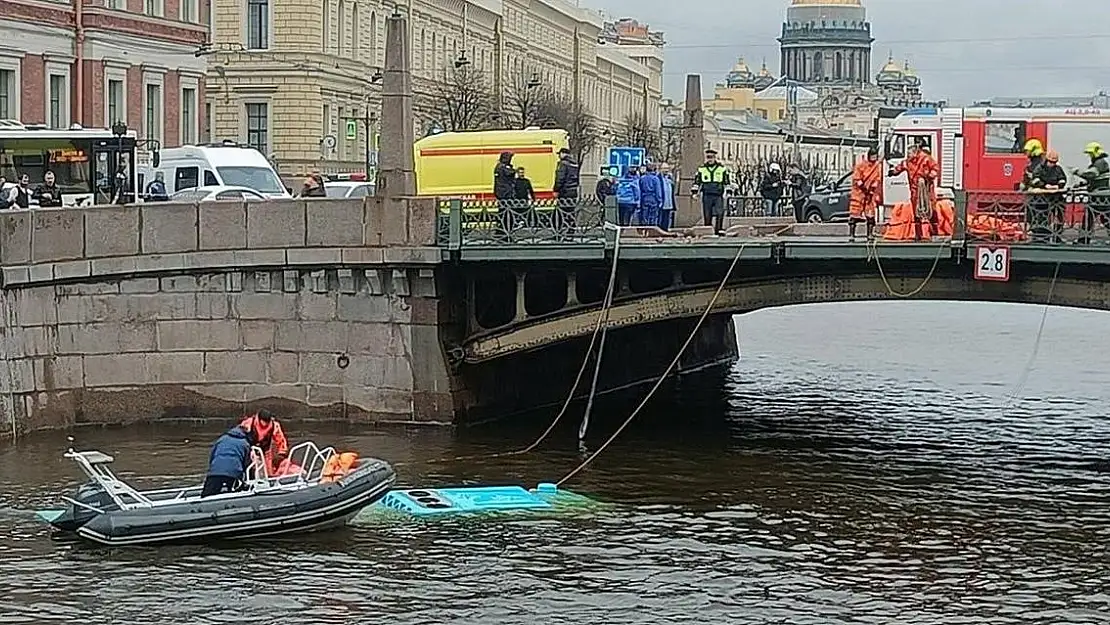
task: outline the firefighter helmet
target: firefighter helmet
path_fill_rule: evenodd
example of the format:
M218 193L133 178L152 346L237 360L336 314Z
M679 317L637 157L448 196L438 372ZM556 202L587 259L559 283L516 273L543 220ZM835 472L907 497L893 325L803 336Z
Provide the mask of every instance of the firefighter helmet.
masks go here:
M1083 153L1093 156L1097 155L1103 152L1103 149L1100 143L1096 142L1089 142L1086 146Z
M1023 149L1023 152L1030 156L1038 156L1044 153L1043 145L1039 139L1030 139L1025 142Z

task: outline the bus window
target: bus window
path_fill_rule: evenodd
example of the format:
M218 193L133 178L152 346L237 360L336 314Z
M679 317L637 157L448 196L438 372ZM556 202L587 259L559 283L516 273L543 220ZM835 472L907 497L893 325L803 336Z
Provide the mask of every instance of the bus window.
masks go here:
M199 168L195 167L177 167L175 171L174 192L190 188L194 188L198 186Z
M1027 128L1025 122L989 121L986 124L984 145L986 154L998 154L1005 155L1022 153L1026 139Z
M219 184L213 172L209 170L204 170L204 186L218 186Z

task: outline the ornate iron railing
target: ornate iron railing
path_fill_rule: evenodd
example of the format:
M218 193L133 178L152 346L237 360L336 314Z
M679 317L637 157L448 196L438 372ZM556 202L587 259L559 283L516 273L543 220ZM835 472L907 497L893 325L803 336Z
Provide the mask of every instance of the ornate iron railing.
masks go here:
M607 240L605 222L616 223L616 204L601 205L593 196L573 200L492 200L440 199L437 220L437 240L439 245L451 249L487 245L604 245Z
M1026 192L965 192L966 204L961 211L966 239L972 241L986 241L1010 244L1069 245L1110 245L1110 192L1088 192L1084 190L1037 191Z
M793 204L793 198L788 195L773 203L759 196L749 196L730 196L725 199L725 214L729 217L795 217L795 212Z

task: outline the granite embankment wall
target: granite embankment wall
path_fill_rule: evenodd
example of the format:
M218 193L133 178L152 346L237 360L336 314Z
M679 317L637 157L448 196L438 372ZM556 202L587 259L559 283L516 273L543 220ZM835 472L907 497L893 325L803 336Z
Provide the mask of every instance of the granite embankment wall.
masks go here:
M434 206L431 201L371 199L283 201L262 204L210 203L199 205L166 204L0 213L0 245L3 366L0 370L1 426L7 434L87 422L128 422L174 416L228 415L264 403L291 417L449 421L453 415L452 382L446 366L440 339L441 309L436 270L442 254L434 245Z

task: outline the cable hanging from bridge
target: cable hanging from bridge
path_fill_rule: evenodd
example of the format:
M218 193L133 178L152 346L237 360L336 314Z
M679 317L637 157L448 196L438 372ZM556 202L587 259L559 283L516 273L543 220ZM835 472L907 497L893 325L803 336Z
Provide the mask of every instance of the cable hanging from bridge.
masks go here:
M1021 403L1024 398L1019 399L1018 395L1023 393L1037 359L1042 341L1048 315L1051 308L1055 289L1057 285L1062 262L1057 261L1055 267L1046 299L1043 305L1042 312L1030 355L1017 381L1006 399L1000 416L1007 416L1007 413Z
M420 462L427 463L454 462L455 461L505 457L525 454L537 448L554 430L568 411L588 367L592 355L600 337L602 346L598 348L597 361L600 362L604 341L605 332L616 290L621 240L621 227L606 223L605 228L615 231L615 238L612 261L606 290L591 338L581 365L573 383L559 411L546 428L531 444L520 449L494 453L444 457ZM591 390L590 405L597 382L597 373L595 372L593 389ZM394 466L404 466L411 463L395 463Z
M950 242L941 242L937 247L937 251L930 269L923 281L915 288L907 292L896 291L891 284L886 274L879 256L877 240L873 240L867 245L868 253L867 260L875 262L881 279L890 296L905 299L913 297L921 293L930 282L938 268L943 253L946 249L951 250Z
M674 358L642 400L632 412L610 437L605 441L591 454L572 470L559 480L556 485L561 486L575 476L590 464L616 440L619 436L632 422L646 406L654 395L678 365L682 357L696 337L699 330L711 313L738 265L747 243L742 243L724 276L696 324Z

